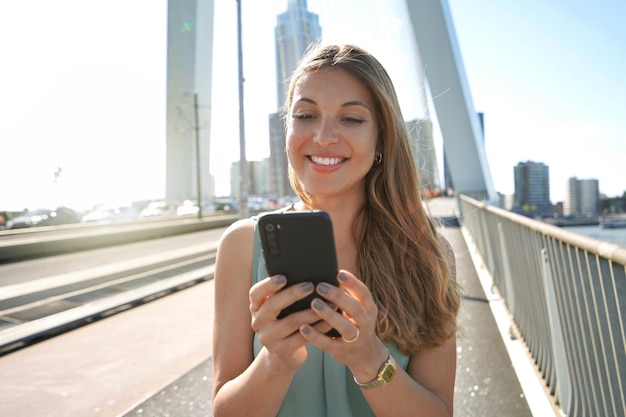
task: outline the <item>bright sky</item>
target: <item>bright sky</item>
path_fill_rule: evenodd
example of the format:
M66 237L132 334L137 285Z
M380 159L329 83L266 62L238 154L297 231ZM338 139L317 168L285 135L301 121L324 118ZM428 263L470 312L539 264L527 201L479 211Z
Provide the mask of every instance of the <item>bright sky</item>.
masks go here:
M476 109L485 112L486 149L496 189L508 194L513 192L513 166L520 161L532 160L546 163L550 168L551 196L553 202L562 201L566 182L569 177L598 179L601 192L611 196L621 195L626 189L626 175L623 167L626 162L626 120L624 116L626 91L626 26L623 21L626 10L626 2L619 0L592 2L580 0L540 0L497 2L486 0L449 0Z
M35 0L0 3L0 50L4 51L0 74L0 179L0 210L61 204L84 209L100 202L120 202L164 196L165 166L165 81L166 0ZM484 112L487 154L496 190L506 194L513 193L513 167L520 161L532 160L550 165L552 202L562 200L567 177L598 178L601 192L610 196L621 195L626 188L622 165L626 162L626 121L622 100L626 95L626 27L621 20L626 13L626 2L614 0L592 3L576 0L509 2L448 0L476 110ZM309 10L319 14L324 43L355 43L373 52L388 69L397 87L406 120L424 116L422 93L414 75L417 63L399 0L308 0ZM268 156L268 114L276 111L273 31L277 14L286 10L287 0L243 0L247 159L261 159ZM239 158L236 35L236 1L215 0L216 22L215 37L211 164L219 195L229 193L229 164ZM64 171L55 185L54 174L59 166Z

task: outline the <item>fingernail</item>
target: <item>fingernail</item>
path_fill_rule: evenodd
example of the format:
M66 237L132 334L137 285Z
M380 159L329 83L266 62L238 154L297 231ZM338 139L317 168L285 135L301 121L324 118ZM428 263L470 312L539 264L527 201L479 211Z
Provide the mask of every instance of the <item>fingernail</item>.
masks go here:
M314 287L313 283L309 282L304 282L306 283L301 284L301 290L305 292L313 291Z
M276 285L281 285L285 283L286 283L287 279L286 276L282 275L276 275L273 280Z
M304 325L305 326L302 326L300 330L301 330L302 333L307 335L311 333L311 329L308 326Z
M347 274L344 272L340 272L338 276L338 279L342 281L346 281L348 278Z
M322 294L328 294L330 291L330 287L325 283L320 283L317 288L318 292Z
M313 302L313 307L317 310L321 310L325 308L326 306L326 304L322 301L319 299L315 299Z

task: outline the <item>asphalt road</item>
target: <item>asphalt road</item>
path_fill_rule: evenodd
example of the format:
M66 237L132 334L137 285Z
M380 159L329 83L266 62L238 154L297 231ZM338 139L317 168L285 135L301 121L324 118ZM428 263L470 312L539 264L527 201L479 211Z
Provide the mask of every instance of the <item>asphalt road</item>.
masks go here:
M218 239L226 228L219 228L205 231L174 236L159 239L149 240L110 247L12 263L0 264L0 291L6 286L26 283L44 279L49 280L55 277L68 274L79 273L89 270L110 268L112 264L131 261L135 259L147 256L157 256L161 253L197 245L204 245Z

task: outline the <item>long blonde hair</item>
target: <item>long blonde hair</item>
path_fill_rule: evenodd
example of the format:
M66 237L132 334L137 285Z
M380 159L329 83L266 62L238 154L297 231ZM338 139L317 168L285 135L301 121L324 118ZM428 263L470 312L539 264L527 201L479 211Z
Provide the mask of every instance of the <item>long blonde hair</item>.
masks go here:
M353 233L357 248L357 275L368 286L378 307L377 335L384 340L393 340L405 354L411 354L423 347L437 346L457 332L456 317L460 306L459 289L452 270L453 256L432 219L427 215L421 199L419 179L410 144L410 138L391 79L385 69L375 57L360 48L351 45L331 46L316 45L306 53L292 76L283 114L286 115L291 105L295 86L302 76L325 67L337 67L348 71L369 87L375 100L379 129L377 152L383 155L382 161L375 163L365 179L366 203L357 215L353 225ZM310 204L311 200L299 179L289 166L291 186L305 204Z

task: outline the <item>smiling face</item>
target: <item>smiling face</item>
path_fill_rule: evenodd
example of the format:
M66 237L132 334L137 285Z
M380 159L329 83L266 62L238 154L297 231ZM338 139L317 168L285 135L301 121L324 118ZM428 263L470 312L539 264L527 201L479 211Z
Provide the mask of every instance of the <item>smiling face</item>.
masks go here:
M327 67L303 76L296 83L287 119L287 154L293 170L307 192L313 199L338 197L364 199L364 178L372 166L375 157L378 132L378 124L374 99L369 89L357 78L344 69Z

